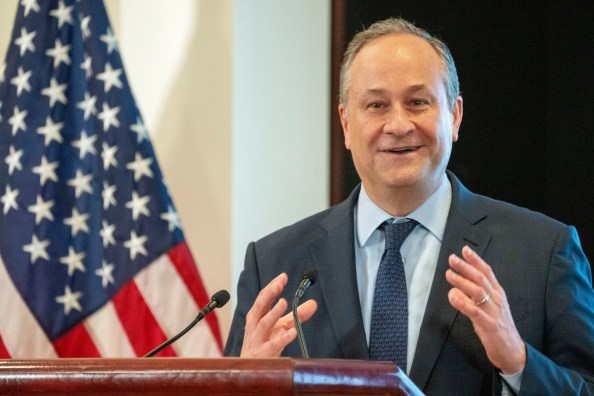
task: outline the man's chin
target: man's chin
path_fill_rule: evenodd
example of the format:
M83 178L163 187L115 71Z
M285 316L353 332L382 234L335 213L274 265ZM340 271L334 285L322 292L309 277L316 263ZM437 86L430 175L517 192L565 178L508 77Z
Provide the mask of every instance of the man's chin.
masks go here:
M392 188L402 188L417 187L421 185L426 182L426 175L421 172L417 170L412 170L404 172L393 173L386 178L386 185Z

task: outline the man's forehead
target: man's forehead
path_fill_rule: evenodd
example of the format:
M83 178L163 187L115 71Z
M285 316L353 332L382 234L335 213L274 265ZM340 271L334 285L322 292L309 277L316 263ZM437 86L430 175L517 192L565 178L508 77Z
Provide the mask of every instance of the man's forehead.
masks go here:
M441 73L441 58L433 47L425 40L419 37L408 34L390 35L381 37L371 41L365 46L361 50L355 58L351 67L351 77L359 72L376 74L381 78L383 73L393 74L394 72L401 73L412 71L436 72Z
M425 52L434 54L436 57L438 55L435 49L426 39L410 33L390 33L371 40L362 46L357 56L363 53L370 52L376 50L382 51L389 50L395 51L396 50L405 49L412 52L425 53Z
M382 87L368 87L361 90L361 94L364 96L380 96L390 94L390 90ZM408 94L421 93L425 92L428 93L432 93L432 88L425 84L413 84L404 88L403 91Z
M399 83L404 78L409 85L406 89L414 90L428 89L427 84L432 85L434 81L443 79L441 58L433 47L423 38L410 34L400 34L396 35L390 34L373 40L366 44L357 55L351 67L350 76L352 84L356 80L364 81L368 89L384 89L380 81L386 83L392 80ZM376 82L379 86L374 86Z

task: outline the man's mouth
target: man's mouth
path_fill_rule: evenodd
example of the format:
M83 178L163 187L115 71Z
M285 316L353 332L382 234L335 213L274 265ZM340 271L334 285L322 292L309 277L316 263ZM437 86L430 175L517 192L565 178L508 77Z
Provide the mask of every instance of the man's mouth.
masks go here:
M385 152L400 154L408 153L409 152L415 151L419 148L416 146L410 146L412 147L407 147L395 148L383 150Z

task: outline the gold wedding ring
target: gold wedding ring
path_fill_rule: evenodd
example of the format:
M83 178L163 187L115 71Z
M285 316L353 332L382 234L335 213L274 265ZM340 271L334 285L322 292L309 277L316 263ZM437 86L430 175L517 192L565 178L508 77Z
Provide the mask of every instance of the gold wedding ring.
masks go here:
M480 306L486 303L490 300L490 297L488 293L485 293L485 294L484 298L480 301L474 304L477 306Z

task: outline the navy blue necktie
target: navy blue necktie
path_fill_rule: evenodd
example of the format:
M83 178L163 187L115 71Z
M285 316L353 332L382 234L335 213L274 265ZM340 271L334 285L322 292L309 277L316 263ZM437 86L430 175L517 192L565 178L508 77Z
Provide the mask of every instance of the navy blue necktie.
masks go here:
M395 223L387 223L381 224L385 231L385 250L380 263L376 280L372 312L369 348L370 357L372 360L391 361L395 362L401 370L406 371L407 363L408 315L408 302L406 281L403 262L400 249L404 241L418 224L414 219L405 222Z

